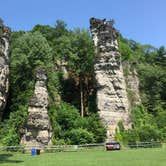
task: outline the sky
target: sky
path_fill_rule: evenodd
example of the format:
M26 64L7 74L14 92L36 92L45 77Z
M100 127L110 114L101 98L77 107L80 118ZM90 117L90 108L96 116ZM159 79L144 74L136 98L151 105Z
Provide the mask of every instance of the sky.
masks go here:
M89 29L89 19L92 17L103 19L115 19L115 26L120 32L123 36L129 39L132 39L142 44L150 44L156 47L165 46L166 48L166 0L0 0L0 16L4 21L5 24L12 28L13 31L22 30L31 30L36 24L49 25L54 26L57 19L58 20L62 20L67 23L69 30L77 27Z

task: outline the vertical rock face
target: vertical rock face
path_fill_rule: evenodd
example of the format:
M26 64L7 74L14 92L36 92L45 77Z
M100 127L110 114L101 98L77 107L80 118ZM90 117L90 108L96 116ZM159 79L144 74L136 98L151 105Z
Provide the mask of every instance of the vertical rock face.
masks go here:
M28 113L28 117L25 129L24 134L22 138L21 143L30 146L32 146L37 145L35 146L47 145L51 143L52 130L51 127L48 115L48 107L49 103L48 98L48 93L46 85L47 83L47 75L45 70L40 68L36 70L36 79L34 95L31 99L29 104Z
M139 105L141 104L141 100L139 90L139 81L137 72L136 68L136 64L134 63L130 64L129 62L125 62L124 64L123 62L123 67L126 72L125 77L126 82L127 86L128 95L130 106L131 107L135 105Z
M7 97L9 84L9 46L10 32L11 32L9 28L5 26L1 26L0 29L0 120L1 120L4 108L5 108L6 104Z
M101 20L99 19L91 18L90 21L91 26L90 27L92 35L93 40L96 48L96 62L94 67L95 69L95 75L97 83L97 107L101 118L107 129L107 140L114 140L115 131L118 126L118 122L121 121L123 122L125 128L127 129L131 127L131 124L129 116L129 104L127 96L126 87L125 81L122 68L120 54L118 50L117 33L112 24L112 21Z

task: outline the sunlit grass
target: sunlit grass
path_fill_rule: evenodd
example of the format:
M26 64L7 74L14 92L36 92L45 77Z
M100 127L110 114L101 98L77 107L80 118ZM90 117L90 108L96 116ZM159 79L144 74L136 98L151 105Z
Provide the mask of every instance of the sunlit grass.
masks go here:
M23 154L19 153L13 153L1 152L0 155L0 165L5 166L166 166L166 149L155 148L153 149L133 149L129 150L111 151L105 151L105 149L101 150L90 150L74 152L67 152L45 153L40 154L42 155L35 156L31 156L30 153Z

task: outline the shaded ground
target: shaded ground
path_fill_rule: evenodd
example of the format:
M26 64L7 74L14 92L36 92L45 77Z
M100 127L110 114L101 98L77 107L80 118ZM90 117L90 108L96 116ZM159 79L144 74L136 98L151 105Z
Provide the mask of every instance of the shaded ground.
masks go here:
M13 159L9 159L14 155L10 153L5 153L3 154L4 153L0 154L0 163L9 163L7 164L12 163L20 163L24 161L21 160L16 160L12 158Z

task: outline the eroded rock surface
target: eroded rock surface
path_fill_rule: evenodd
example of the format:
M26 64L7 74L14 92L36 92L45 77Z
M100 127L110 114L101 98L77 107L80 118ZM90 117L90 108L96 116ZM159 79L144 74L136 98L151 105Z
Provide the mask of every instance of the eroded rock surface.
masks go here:
M47 75L45 70L40 68L36 70L36 81L35 86L34 95L31 99L29 104L28 113L28 117L23 136L21 140L21 144L24 144L28 146L39 146L51 144L52 129L51 126L48 115L48 107L49 103L48 99L47 82Z
M9 46L10 34L11 32L9 28L5 26L0 26L0 122L3 114L3 111L6 105L7 99L8 90L9 86Z
M125 128L128 129L132 126L131 125L129 114L130 114L129 109L129 102L127 96L125 79L123 73L121 62L121 56L119 50L117 39L118 34L113 25L113 21L109 21L92 18L90 20L90 27L94 44L96 48L96 62L94 67L95 71L95 75L97 83L97 107L101 118L107 129L107 140L114 140L115 130L118 126L118 122L121 121L123 122Z
M124 62L123 64L123 68L125 72L125 78L127 86L128 96L129 101L130 105L130 109L132 106L139 105L141 104L141 99L139 89L139 80L137 70L136 63L132 62L134 63Z

